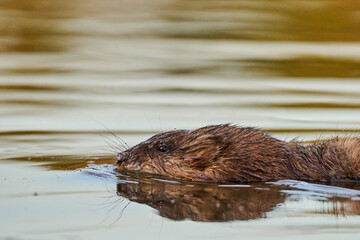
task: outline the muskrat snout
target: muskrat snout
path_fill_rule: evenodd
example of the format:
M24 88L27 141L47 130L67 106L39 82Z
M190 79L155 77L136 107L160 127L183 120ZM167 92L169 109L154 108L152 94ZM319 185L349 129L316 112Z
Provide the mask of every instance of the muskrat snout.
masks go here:
M117 165L122 165L122 164L126 159L126 153L124 152L120 152L122 153L118 153L116 156L117 161Z

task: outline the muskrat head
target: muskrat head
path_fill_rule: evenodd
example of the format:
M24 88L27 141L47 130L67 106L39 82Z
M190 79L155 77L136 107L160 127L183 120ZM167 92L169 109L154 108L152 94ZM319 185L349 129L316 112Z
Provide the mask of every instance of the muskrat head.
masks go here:
M282 145L282 141L273 138L253 128L241 128L230 125L214 125L192 130L176 130L158 134L139 144L123 152L117 154L118 168L153 174L158 174L173 178L200 181L240 181L259 180L264 175L263 170L265 162L261 161L258 165L253 163L249 160L260 160L266 158L281 160L283 151L279 151ZM257 173L257 168L260 169Z
M117 163L120 169L122 167L128 170L132 170L157 174L166 172L166 168L173 167L169 164L176 165L176 160L180 154L181 155L179 147L182 143L186 130L179 130L177 131L172 131L164 133L158 134L143 142L123 152L117 154Z
M139 144L123 152L117 154L119 169L126 169L155 174L159 174L177 178L196 180L212 180L203 172L208 166L213 165L221 148L224 148L224 143L220 133L213 126L194 130L176 130L158 134Z

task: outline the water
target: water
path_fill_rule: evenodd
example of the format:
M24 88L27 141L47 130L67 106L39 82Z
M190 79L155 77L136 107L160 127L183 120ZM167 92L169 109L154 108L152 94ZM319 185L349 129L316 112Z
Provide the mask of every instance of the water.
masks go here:
M130 176L117 175L112 168L115 161L112 145L115 138L109 133L109 129L126 141L131 146L161 131L184 128L195 128L210 124L232 122L240 125L260 127L278 138L312 141L338 135L357 135L360 128L360 19L358 1L270 1L266 0L246 1L178 1L165 0L137 1L104 1L2 0L0 4L0 176L0 239L170 239L239 239L302 239L306 237L321 239L356 239L360 234L359 185L318 186L289 182L219 186L215 184L179 183L147 176Z

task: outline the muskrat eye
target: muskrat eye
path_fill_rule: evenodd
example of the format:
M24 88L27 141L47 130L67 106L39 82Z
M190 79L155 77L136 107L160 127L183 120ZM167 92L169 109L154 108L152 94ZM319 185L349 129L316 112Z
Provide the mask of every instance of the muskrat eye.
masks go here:
M168 147L164 145L162 145L158 147L158 150L162 152L164 152L168 151Z

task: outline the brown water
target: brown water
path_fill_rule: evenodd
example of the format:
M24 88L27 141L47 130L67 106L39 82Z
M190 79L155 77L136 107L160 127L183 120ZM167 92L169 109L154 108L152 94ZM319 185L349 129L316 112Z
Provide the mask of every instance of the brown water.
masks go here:
M110 129L130 145L134 145L155 133L176 128L195 128L209 124L233 122L241 125L261 127L279 138L311 141L337 135L358 134L360 123L360 2L355 0L307 1L243 0L183 1L179 0L121 1L63 0L0 0L0 239L273 239L357 239L360 235L360 204L358 192L360 185L341 185L344 189L330 188L293 182L227 186L222 185L169 182L146 176L121 176L113 172L114 154L110 146L115 139L107 130Z

